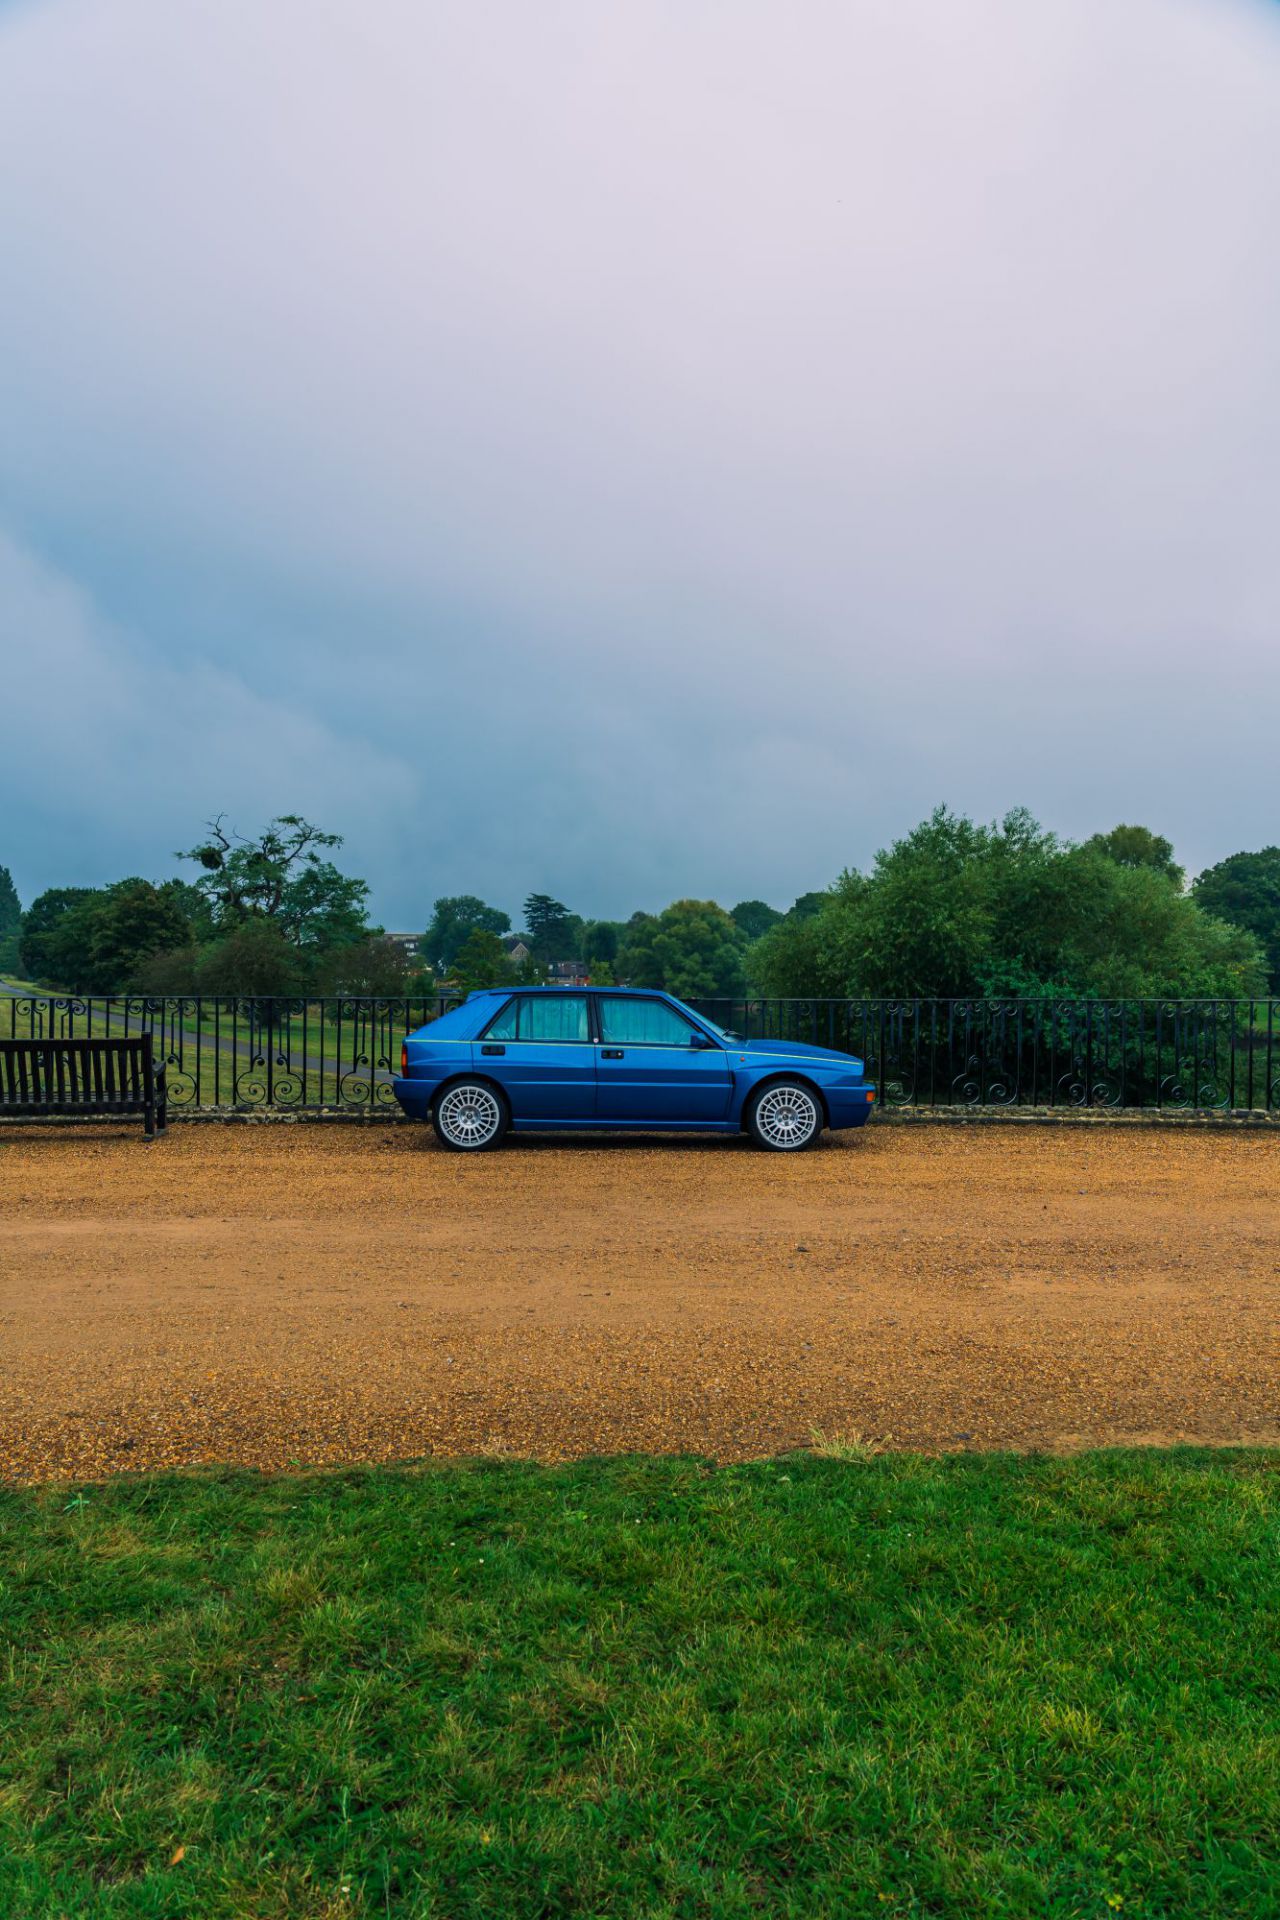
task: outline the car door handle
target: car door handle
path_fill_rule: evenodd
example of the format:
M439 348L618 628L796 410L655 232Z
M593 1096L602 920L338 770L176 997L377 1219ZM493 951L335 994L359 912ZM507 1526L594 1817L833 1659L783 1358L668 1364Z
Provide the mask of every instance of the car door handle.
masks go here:
M601 1057L604 1059L622 1059L624 1056L624 1050L620 1048L601 1048Z
M505 1054L505 1046L500 1044L482 1044L481 1049L482 1055L492 1056Z

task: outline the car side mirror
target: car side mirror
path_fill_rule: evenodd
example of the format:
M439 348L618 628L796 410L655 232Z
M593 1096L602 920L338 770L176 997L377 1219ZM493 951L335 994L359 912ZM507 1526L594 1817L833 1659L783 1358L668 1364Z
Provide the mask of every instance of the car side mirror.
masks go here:
M696 1050L704 1050L713 1049L716 1043L706 1034L700 1030L694 1030L691 1037L690 1046Z

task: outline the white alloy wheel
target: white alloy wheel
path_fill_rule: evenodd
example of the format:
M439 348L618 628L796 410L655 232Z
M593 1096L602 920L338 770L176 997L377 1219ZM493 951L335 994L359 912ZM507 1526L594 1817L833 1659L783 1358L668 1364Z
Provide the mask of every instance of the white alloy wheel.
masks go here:
M758 1144L773 1151L799 1151L810 1145L820 1132L823 1124L822 1110L815 1095L801 1083L784 1081L769 1084L754 1100L748 1115L749 1130Z
M468 1081L451 1086L437 1101L434 1113L434 1126L438 1139L448 1148L459 1151L479 1151L496 1144L506 1130L506 1113L498 1094L484 1082Z

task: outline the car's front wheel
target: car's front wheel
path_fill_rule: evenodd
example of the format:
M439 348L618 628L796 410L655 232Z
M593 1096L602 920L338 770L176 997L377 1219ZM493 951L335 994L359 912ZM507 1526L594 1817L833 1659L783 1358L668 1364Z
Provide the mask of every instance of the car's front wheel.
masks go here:
M480 1080L463 1080L450 1085L437 1099L433 1113L434 1130L441 1145L452 1151L481 1151L497 1146L505 1135L509 1125L509 1113L502 1095L488 1083Z
M781 1080L769 1083L752 1096L746 1112L747 1130L757 1146L773 1151L796 1152L811 1146L822 1130L824 1117L820 1102L812 1090L801 1081Z

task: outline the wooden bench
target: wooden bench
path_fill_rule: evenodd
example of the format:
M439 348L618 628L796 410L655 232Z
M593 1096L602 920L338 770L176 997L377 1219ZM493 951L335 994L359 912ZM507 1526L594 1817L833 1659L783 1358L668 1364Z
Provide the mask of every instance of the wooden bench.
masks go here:
M150 1140L167 1126L165 1066L154 1062L152 1036L148 1033L129 1037L0 1040L0 1118L62 1116L92 1118L137 1115L143 1117L145 1137Z

